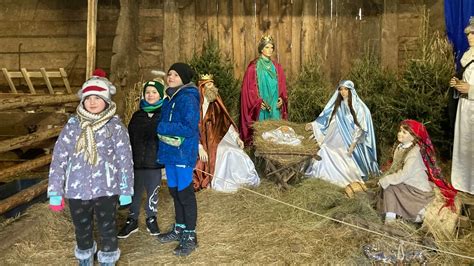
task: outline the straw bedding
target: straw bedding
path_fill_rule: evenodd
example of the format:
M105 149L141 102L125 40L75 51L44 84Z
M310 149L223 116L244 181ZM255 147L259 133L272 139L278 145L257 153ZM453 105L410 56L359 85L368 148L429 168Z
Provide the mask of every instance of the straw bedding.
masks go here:
M254 193L260 193L267 196L310 211L333 217L351 217L355 220L360 219L377 226L383 227L381 219L371 206L371 202L367 194L361 194L352 199L347 198L342 189L321 180L310 179L302 182L286 191L281 191L271 182L263 180L261 186L253 190L242 189L232 195L206 190L197 193L198 207L198 223L197 227L199 247L190 257L178 258L171 254L175 244L162 245L146 232L143 213L140 218L140 231L119 242L122 253L119 264L176 264L255 263L264 264L277 263L292 264L313 263L368 264L372 262L364 254L362 249L364 245L371 244L383 247L386 252L397 252L401 243L327 220L310 213L296 209L261 196ZM57 213L50 212L46 203L41 203L30 208L26 214L20 217L14 222L8 220L0 224L0 237L4 239L16 239L11 244L0 248L0 255L3 265L14 265L30 263L65 265L76 263L73 255L74 239L74 231L68 211ZM160 197L158 221L162 231L168 230L173 221L173 205L167 189L160 190ZM474 254L474 238L471 234L461 238L436 242L439 247L454 252L470 255ZM424 252L430 263L461 264L470 261L441 253ZM420 241L427 236L426 232L403 222L397 222L394 226L408 234L405 240ZM125 222L127 212L121 209L118 216L119 227ZM21 229L24 233L21 239L14 238ZM405 243L403 249L417 249Z

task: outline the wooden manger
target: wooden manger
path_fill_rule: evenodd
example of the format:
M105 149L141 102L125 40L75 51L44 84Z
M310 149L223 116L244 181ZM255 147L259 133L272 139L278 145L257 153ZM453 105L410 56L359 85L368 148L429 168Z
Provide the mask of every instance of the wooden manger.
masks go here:
M304 171L313 159L320 160L318 155L319 147L317 143L309 138L311 133L304 130L304 124L299 124L283 120L267 120L269 121L255 122L253 126L254 130L254 137L255 155L257 160L263 163L264 167L265 176L270 179L274 180L282 189L289 189L289 183L295 183L301 180ZM264 140L262 136L264 132L276 129L281 126L287 126L293 128L297 134L304 137L301 141L301 145L294 146L282 144L278 144L273 142Z

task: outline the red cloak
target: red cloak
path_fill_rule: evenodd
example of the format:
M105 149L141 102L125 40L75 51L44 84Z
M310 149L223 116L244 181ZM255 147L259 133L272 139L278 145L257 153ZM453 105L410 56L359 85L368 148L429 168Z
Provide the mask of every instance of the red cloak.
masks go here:
M259 91L257 85L257 80L256 63L259 58L255 58L248 66L244 76L241 91L241 102L240 125L239 129L241 138L246 146L252 145L253 133L252 125L254 121L258 121L260 113L260 108L262 101L259 95ZM288 117L288 98L286 84L286 78L284 74L283 69L280 64L272 60L276 70L278 82L278 95L283 101L282 107L280 108L281 118L286 120Z

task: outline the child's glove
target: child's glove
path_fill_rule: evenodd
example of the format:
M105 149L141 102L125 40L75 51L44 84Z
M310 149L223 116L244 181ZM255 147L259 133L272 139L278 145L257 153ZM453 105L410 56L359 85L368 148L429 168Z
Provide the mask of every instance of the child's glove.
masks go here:
M120 206L123 206L131 204L132 201L132 197L127 195L120 195L119 200Z
M52 211L57 212L59 212L63 210L64 208L64 200L62 196L50 196L49 201L49 207Z

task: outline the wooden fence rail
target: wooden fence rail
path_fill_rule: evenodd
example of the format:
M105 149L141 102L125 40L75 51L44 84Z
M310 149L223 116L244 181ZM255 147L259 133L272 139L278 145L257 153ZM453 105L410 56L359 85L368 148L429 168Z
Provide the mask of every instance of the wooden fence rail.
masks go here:
M10 87L10 93L0 93L0 111L6 119L25 123L24 118L27 113L16 110L13 112L2 112L27 107L33 107L34 111L40 110L38 114L43 114L44 118L51 123L41 125L50 128L45 130L40 129L33 133L0 141L0 153L22 148L27 149L33 145L58 136L64 126L50 121L58 121L57 116L58 115L56 107L62 107L63 113L67 104L79 101L78 95L73 94L65 71L61 68L57 71L46 71L45 68L40 68L40 71L27 71L24 67L19 71L9 71L5 68L1 69ZM48 180L43 180L39 183L21 191L6 199L0 201L0 215L22 204L30 202L31 200L45 192L47 188ZM0 182L10 182L16 179L22 174L49 164L52 158L52 154L47 154L40 157L2 169L0 169ZM30 91L26 93L19 93L14 85L13 78L23 78L26 82ZM42 78L43 78L47 88L46 94L37 93L31 78ZM49 78L61 78L65 87L61 90L54 90ZM37 121L33 125L39 125L42 121ZM6 125L15 125L7 122Z
M8 182L12 181L10 177L12 177L19 173L20 173L36 169L50 163L52 159L52 155L51 154L47 154L35 159L29 161L14 165L5 169L0 170L0 182Z
M59 135L63 127L57 127L40 132L36 132L31 134L1 141L0 142L0 153L23 147L48 139L55 137Z
M48 184L48 180L44 180L39 183L19 192L12 196L6 199L0 201L0 214L2 214L22 204L30 202L31 200L44 193L47 189Z
M11 94L7 96L9 97L4 98L0 96L0 111L9 110L22 107L29 107L49 105L55 105L67 103L77 102L80 100L76 94L56 95L15 95Z

